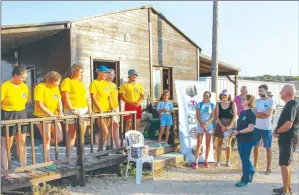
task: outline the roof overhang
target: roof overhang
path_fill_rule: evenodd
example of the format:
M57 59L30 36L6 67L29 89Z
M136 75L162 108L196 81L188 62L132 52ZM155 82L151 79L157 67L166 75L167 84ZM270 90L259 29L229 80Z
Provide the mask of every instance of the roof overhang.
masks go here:
M55 34L62 31L70 28L70 26L68 22L52 22L50 23L35 24L27 25L16 25L2 26L1 29L1 52L2 54L9 51L17 48L25 44L36 41Z
M200 54L200 76L204 77L208 77L211 76L211 71L212 61L211 57L208 56L201 53ZM219 61L218 62L218 75L221 76L234 75L238 75L238 74L241 70L241 69L232 65Z

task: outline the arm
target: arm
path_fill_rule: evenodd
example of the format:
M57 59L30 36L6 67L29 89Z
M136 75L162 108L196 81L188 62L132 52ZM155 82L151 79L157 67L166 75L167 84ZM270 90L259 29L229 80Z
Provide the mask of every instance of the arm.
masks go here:
M204 123L207 124L205 125L209 124L214 120L215 116L215 109L213 109L211 115L210 114L210 119Z
M92 93L90 95L93 103L95 107L99 110L100 113L102 113L102 109L101 109L98 101L96 100L95 95L96 94Z
M233 125L236 121L237 117L237 110L235 102L232 102L233 116L233 117L228 127L230 128L228 129L231 129Z
M59 102L57 106L57 116L60 118L64 116L62 109L62 102L60 97Z
M137 102L138 105L141 105L139 104L143 101L144 97L144 94L140 94L140 97L138 101Z
M239 131L239 134L252 132L254 130L254 126L256 125L252 124L249 124L247 128L244 129Z
M126 103L133 104L133 102L129 101L125 96L123 93L118 94L120 95L120 99Z
M109 107L112 112L113 109L112 104L112 100L110 94L108 97Z
M64 91L62 91L62 100L64 104L66 107L67 108L73 113L73 109L69 98L69 93Z
M255 107L254 106L254 111L256 115L256 118L265 119L269 117L263 114L265 113L261 112L257 112Z
M201 121L200 117L200 113L199 108L196 108L196 118L200 125L200 126L204 126L204 123Z
M35 101L35 103L37 106L39 110L40 110L49 116L55 116L55 114L50 112L50 110L45 106L44 105L42 101Z
M280 128L276 129L276 132L280 134L281 133L287 132L288 130L292 128L293 124L293 122L292 121L288 121L284 123Z
M90 100L88 96L86 94L86 98L88 109L88 113L91 114L93 113Z

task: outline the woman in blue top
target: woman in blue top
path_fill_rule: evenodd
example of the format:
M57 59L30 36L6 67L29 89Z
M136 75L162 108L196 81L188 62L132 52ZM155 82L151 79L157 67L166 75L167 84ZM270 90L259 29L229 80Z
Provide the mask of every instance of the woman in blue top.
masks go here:
M237 122L237 130L234 131L232 135L237 136L238 144L238 149L239 153L242 163L242 170L243 174L240 181L234 185L237 187L243 187L248 185L248 183L252 182L254 176L256 172L250 161L250 159L251 151L254 145L254 140L253 131L256 121L256 116L252 108L253 108L255 103L255 99L254 96L250 95L246 95L243 99L244 111L241 112L239 118Z
M196 110L196 117L199 124L198 123L197 132L197 143L196 150L195 161L192 167L194 169L198 168L198 164L199 154L201 150L203 136L205 133L206 139L206 147L205 156L204 167L208 168L209 166L208 162L207 162L210 149L211 138L214 131L214 128L212 123L214 119L215 111L215 106L214 104L210 102L211 94L209 91L205 91L203 95L203 101L199 103L198 104Z
M165 90L162 94L160 98L160 101L157 106L157 110L160 116L160 131L158 136L158 140L157 147L161 147L161 139L165 129L166 132L165 141L165 142L164 146L166 147L170 146L168 144L169 132L170 126L173 125L171 112L172 114L173 110L173 105L171 101L169 101L169 91L167 90Z

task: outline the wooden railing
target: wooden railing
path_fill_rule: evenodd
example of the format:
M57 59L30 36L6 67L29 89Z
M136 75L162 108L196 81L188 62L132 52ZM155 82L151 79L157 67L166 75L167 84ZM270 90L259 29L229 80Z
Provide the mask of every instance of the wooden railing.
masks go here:
M66 147L66 157L62 159L59 159L57 128L58 123L64 123L65 137L66 143L68 142L68 132L69 128L68 126L70 121L75 121L76 127L76 147L77 155L71 158L71 160L77 160L77 164L80 168L79 173L79 182L80 186L85 186L84 154L84 136L80 125L82 120L88 120L90 127L90 152L95 155L98 155L102 153L108 153L114 150L113 146L112 127L113 129L112 121L113 123L112 116L120 116L119 127L119 135L121 143L121 150L124 146L123 140L125 135L124 122L123 117L126 115L131 115L132 119L132 124L131 129L136 129L136 111L126 111L124 112L101 113L90 116L91 115L74 116L76 115L66 116L59 119L55 117L39 118L35 118L16 120L11 120L1 121L1 127L4 127L6 132L6 139L8 159L8 170L2 172L8 173L21 172L28 170L33 170L39 168L46 167L50 165L64 163L69 161L70 159L67 158L67 154L72 151L68 151L68 147ZM12 169L11 154L9 147L9 126L16 126L18 134L21 135L21 127L24 125L28 125L30 130L29 131L29 135L31 143L31 152L32 164L30 165L22 166L20 162L20 167ZM94 152L94 124L97 119L101 119L109 117L110 121L108 137L110 140L110 144L111 150L103 152ZM55 160L46 162L46 158L45 158L48 154L45 147L46 147L45 125L50 123L54 124L55 130L54 129L55 145ZM36 159L35 150L34 127L37 124L41 124L42 128L42 135L44 150L44 163L37 163ZM101 151L103 147L103 138L101 129L99 132L100 137ZM21 162L23 157L20 153L19 157ZM21 139L19 139L19 143L21 146ZM64 144L67 146L69 144Z

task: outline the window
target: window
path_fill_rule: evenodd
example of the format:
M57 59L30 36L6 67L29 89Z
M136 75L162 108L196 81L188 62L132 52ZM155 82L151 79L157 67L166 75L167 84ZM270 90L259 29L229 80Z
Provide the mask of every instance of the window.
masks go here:
M160 97L164 90L169 90L170 92L170 99L172 99L172 72L171 68L159 67L154 67L153 72L153 88L154 88L153 92L153 97L154 101L158 101Z
M27 68L27 78L26 83L29 89L30 97L31 95L31 101L33 105L33 92L35 91L33 91L36 84L35 69L34 67L29 67L31 68Z

